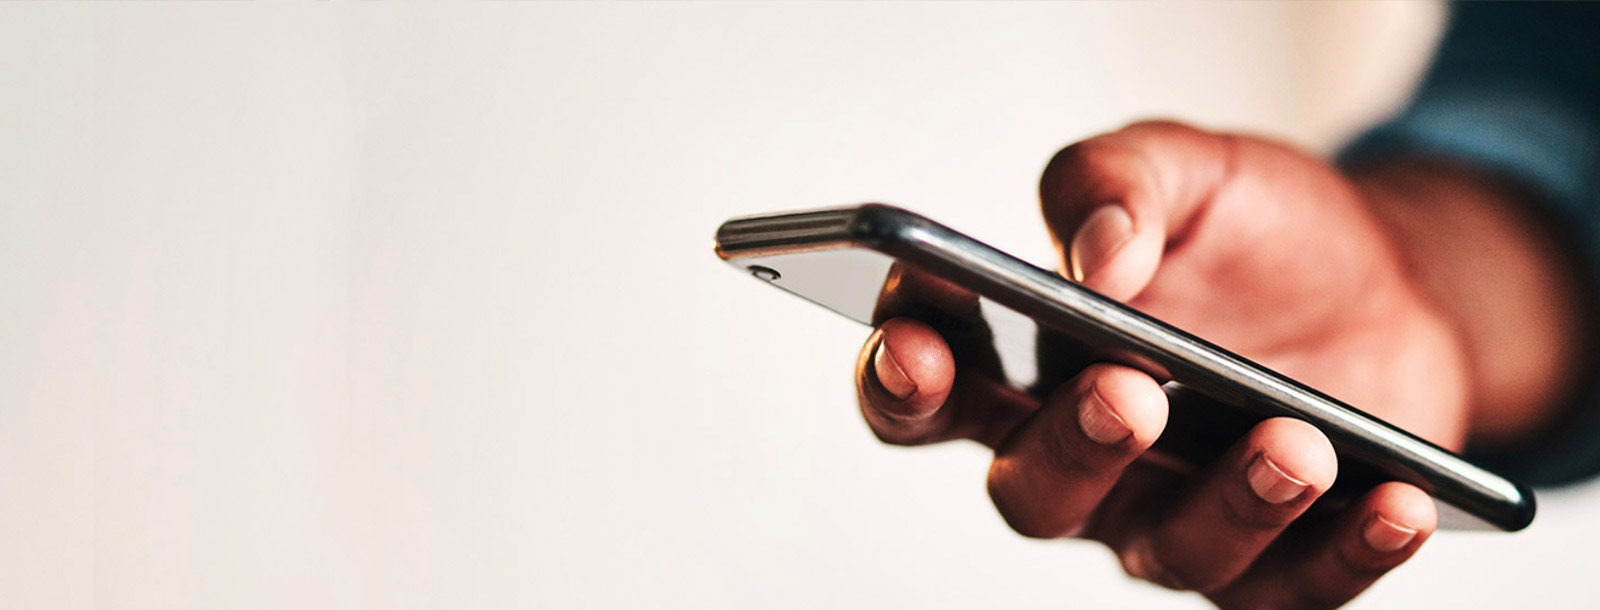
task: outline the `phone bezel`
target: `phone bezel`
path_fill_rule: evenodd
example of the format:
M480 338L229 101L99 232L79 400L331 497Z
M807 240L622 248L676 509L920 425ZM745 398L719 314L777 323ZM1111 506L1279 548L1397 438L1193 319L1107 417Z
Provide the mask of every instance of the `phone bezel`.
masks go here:
M740 259L836 248L866 248L918 266L1024 314L1047 327L1079 334L1088 333L1104 343L1118 346L1138 356L1131 364L1158 376L1167 376L1214 399L1235 404L1245 400L1276 415L1295 417L1315 425L1327 435L1342 459L1353 458L1372 465L1389 477L1418 486L1439 500L1503 531L1517 531L1529 526L1537 510L1533 490L1477 466L1450 451L1393 426L1354 407L1048 271L1021 260L913 212L881 203L744 217L727 220L716 232L715 252L735 266Z

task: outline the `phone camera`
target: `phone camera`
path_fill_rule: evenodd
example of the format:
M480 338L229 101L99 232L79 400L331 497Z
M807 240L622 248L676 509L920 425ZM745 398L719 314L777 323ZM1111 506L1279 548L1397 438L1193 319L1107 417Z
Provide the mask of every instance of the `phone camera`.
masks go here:
M775 281L781 278L781 274L775 270L768 267L757 265L746 267L752 275L759 279L770 282Z

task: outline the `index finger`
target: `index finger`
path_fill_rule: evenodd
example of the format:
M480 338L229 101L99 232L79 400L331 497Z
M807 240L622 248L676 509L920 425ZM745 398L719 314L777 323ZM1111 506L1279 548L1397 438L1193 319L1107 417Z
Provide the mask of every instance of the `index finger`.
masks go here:
M855 376L861 412L876 436L884 442L901 445L920 445L966 437L995 448L1017 423L1037 408L1037 400L993 377L980 367L961 365L937 330L911 318L893 318L883 323L868 340L857 361Z

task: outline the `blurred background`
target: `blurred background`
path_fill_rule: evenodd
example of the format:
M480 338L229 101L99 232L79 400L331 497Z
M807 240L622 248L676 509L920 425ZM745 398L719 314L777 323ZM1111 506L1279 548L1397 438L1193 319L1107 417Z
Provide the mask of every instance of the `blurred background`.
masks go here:
M1266 133L1324 153L1402 102L1442 27L1442 5L1375 2L1354 4L588 4L309 6L34 4L0 6L0 606L15 608L420 608L1203 607L1198 599L1130 581L1098 545L1024 540L1007 530L985 496L986 451L968 443L913 450L879 446L856 414L849 370L867 330L728 270L711 255L711 232L729 215L880 200L905 205L1030 259L1049 261L1049 244L1036 218L1036 174L1060 146L1143 117L1176 117L1210 127ZM1514 535L1443 533L1356 607L1487 607L1592 597L1586 543L1600 541L1600 488L1546 493L1533 529Z

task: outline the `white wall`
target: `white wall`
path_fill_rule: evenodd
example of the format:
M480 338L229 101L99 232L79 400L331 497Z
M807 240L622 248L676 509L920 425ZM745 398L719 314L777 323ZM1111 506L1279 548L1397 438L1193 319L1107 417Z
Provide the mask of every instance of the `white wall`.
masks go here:
M878 200L902 203L1035 259L1049 252L1034 215L1036 173L1058 146L1139 117L1162 115L1274 134L1324 150L1397 101L1425 54L1441 15L1436 5L944 4L546 4L454 6L0 5L0 606L21 608L1060 607L1085 599L1105 607L1196 607L1196 600L1126 581L1107 554L1093 545L1023 541L1004 528L982 491L987 458L975 445L906 450L877 446L854 412L849 365L866 331L724 269L709 252L711 230L731 214ZM1548 495L1536 527L1516 536L1446 534L1362 601L1369 607L1521 604L1531 590L1587 597L1582 545L1600 540L1589 520L1600 491Z

